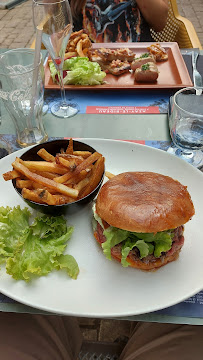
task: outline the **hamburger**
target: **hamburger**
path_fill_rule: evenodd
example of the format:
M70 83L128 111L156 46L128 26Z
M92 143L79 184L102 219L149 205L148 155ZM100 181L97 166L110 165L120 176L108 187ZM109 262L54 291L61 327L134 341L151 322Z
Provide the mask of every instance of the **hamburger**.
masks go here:
M125 267L129 266L144 270L153 270L161 267L177 259L184 243L184 224L189 221L195 212L192 200L186 186L168 176L152 172L126 172L115 176L106 182L102 187L93 208L94 217L93 222L94 236L102 248L105 255L108 259L116 259Z

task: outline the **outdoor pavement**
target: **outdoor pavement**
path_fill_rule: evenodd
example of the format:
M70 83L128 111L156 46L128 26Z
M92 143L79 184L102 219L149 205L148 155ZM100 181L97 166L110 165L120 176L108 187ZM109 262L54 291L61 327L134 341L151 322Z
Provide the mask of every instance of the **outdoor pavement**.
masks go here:
M32 19L32 0L25 1L20 4L14 6L14 5L18 0L0 0L0 48L19 48L30 47L34 39L34 31ZM95 341L104 341L113 342L119 338L122 339L129 336L133 323L129 321L92 319L82 318L78 318L85 339ZM177 0L180 15L188 18L193 24L200 40L200 41L203 46L203 0ZM14 7L10 9L5 8L7 4L13 5Z
M30 47L34 38L34 31L32 19L32 0L26 1L18 5L11 9L5 9L6 4L11 4L21 0L0 0L0 48L9 48ZM200 41L203 46L203 0L177 0L179 11L181 15L188 18L193 24L200 40Z

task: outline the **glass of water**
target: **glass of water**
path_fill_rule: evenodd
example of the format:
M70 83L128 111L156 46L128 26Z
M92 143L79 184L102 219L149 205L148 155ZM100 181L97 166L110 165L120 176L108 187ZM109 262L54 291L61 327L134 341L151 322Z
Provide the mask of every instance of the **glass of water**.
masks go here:
M188 88L184 88L175 93L175 95L171 98L171 102L169 108L169 124L170 134L173 142L172 146L167 151L185 160L194 166L199 168L199 167L203 166L203 98L203 89Z

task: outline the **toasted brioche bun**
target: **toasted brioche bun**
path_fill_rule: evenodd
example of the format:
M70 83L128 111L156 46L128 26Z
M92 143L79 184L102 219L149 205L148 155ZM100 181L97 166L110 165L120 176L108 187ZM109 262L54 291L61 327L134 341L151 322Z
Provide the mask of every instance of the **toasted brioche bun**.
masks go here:
M194 207L186 186L168 176L163 175L151 172L126 172L118 175L107 181L102 187L97 198L96 205L96 213L111 226L134 232L153 233L175 228L184 224L194 215Z

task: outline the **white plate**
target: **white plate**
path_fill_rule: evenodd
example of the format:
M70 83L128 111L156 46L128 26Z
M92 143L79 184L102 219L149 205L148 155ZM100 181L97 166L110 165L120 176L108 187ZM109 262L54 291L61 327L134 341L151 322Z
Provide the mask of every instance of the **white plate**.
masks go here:
M77 280L72 280L63 272L54 272L45 277L40 278L28 284L22 281L15 281L2 269L0 273L0 292L24 304L40 309L61 314L91 317L112 317L135 315L155 311L175 304L193 295L203 289L203 252L202 229L203 199L203 174L183 161L161 150L154 149L145 145L113 140L91 139L82 140L95 148L106 157L106 170L116 174L125 171L152 171L171 176L188 186L197 214L185 225L185 243L178 260L167 265L155 272L144 272L130 268L124 268L115 261L110 261L105 258L101 249L94 239L91 226L91 205L87 207L79 213L68 217L68 222L76 228L67 248L67 252L75 256L80 268L80 273ZM1 175L0 180L0 206L7 206L25 205L13 188L11 182L5 182ZM1 174L11 169L11 163L16 157L21 155L26 150L21 150L8 156L0 161Z

